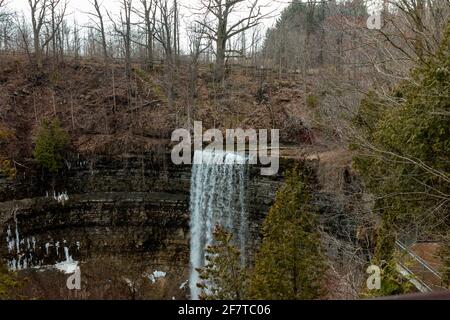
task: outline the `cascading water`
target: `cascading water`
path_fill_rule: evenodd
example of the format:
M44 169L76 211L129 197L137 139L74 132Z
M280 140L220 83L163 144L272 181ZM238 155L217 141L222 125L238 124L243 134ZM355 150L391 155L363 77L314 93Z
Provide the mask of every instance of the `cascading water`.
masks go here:
M242 263L245 263L247 234L248 230L248 219L245 202L246 160L236 153L230 153L216 150L214 151L195 151L191 182L190 210L191 214L190 227L191 234L190 247L190 276L189 280L191 299L195 300L199 298L200 290L197 286L199 282L199 275L196 269L204 266L206 258L205 250L213 241L213 234L215 227L219 225L229 232L233 233L241 251Z

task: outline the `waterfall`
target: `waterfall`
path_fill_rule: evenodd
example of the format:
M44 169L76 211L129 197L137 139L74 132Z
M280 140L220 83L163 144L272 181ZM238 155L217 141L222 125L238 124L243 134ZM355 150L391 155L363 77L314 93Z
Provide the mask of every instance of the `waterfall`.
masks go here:
M245 263L247 234L248 230L248 219L245 204L245 190L246 170L245 159L237 154L214 150L216 151L195 151L194 157L195 161L192 169L190 203L190 211L191 215L190 224L191 237L190 244L190 273L189 282L191 299L197 300L201 290L196 286L199 281L199 275L196 269L205 266L205 250L213 241L213 233L216 225L220 225L228 231L234 233L234 238L241 251L242 263Z

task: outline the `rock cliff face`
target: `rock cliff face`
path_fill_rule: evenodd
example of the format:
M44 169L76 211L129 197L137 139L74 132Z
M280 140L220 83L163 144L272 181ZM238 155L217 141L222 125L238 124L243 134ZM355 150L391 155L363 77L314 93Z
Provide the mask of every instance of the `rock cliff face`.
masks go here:
M66 163L67 170L61 177L51 178L43 176L40 172L21 173L17 182L0 181L0 238L9 240L0 246L0 255L14 268L40 268L69 260L92 265L81 270L93 268L100 257L119 259L119 265L133 264L131 261L139 261L141 275L159 270L167 272L164 293L158 291L153 297L157 298L186 297L186 286L181 285L189 276L189 198L191 166L173 166L168 153L163 157L147 154L140 156L132 155L115 158L100 156L91 159L78 157ZM251 248L257 242L262 221L275 197L275 193L282 181L281 175L270 177L261 176L258 167L249 167L246 200L250 219ZM59 202L54 199L53 186L56 196L67 193L69 199ZM120 267L117 271L127 276L127 268ZM288 166L290 161L282 161L282 167ZM87 293L89 297L97 297ZM96 266L101 269L106 266Z

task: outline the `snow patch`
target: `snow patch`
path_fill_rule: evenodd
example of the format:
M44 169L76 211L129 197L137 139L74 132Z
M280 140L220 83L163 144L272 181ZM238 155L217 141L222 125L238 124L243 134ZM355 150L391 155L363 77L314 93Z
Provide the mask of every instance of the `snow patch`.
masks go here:
M166 272L160 271L155 270L152 274L149 275L149 278L152 283L155 283L157 279L161 278L165 278L166 276Z
M76 261L64 261L54 265L54 269L55 268L61 272L65 273L66 274L71 274L75 273L78 266L78 262Z

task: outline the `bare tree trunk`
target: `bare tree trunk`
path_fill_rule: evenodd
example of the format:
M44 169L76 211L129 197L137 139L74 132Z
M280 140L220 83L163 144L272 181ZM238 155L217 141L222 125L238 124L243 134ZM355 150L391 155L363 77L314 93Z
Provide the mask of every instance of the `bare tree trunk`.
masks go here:
M131 45L132 41L131 26L132 0L122 0L122 4L120 16L120 26L118 26L114 19L108 14L111 22L113 23L115 32L122 37L125 58L125 72L128 79L132 78L131 77Z
M124 0L125 14L126 32L124 42L125 40L126 58L126 73L128 78L132 77L131 76L131 23L131 18L132 0Z
M36 65L38 70L41 70L43 67L43 61L41 45L40 38L40 32L42 28L44 21L43 21L46 11L46 7L47 3L45 1L41 4L41 0L29 0L29 4L31 11L31 15L33 35L33 39L35 60Z
M174 59L176 62L179 51L178 45L179 44L178 37L179 36L178 31L178 22L179 24L178 17L178 5L177 0L174 0L174 5L173 3L174 9L174 18L173 29L174 27L173 35L174 41L173 39L174 55Z
M94 0L93 4L96 13L94 14L90 14L93 15L96 19L95 24L97 25L96 29L99 33L100 31L101 38L102 50L105 61L108 61L108 51L107 47L106 34L104 24L104 20L100 4L99 5L98 0Z
M154 10L153 17L151 15L152 6L152 2L149 3L151 4L147 4L147 0L143 0L144 7L145 13L145 17L146 37L147 65L148 70L151 70L153 67L153 43L154 27L156 10Z
M216 42L216 54L215 75L215 80L218 81L222 81L224 80L225 72L226 46L226 41L225 37L221 34L222 35L218 35L218 38Z
M175 62L174 57L174 46L175 48L173 30L176 30L173 26L175 19L174 15L175 11L173 7L169 8L168 4L168 0L160 0L157 2L157 6L159 9L159 26L160 27L156 28L155 38L162 46L164 50L165 56L164 62L165 70L165 81L166 93L168 101L169 108L173 107L175 91L174 90L174 66Z
M79 32L78 25L76 21L74 21L73 38L74 36L74 52L75 60L77 61L79 60L80 52L80 37Z

